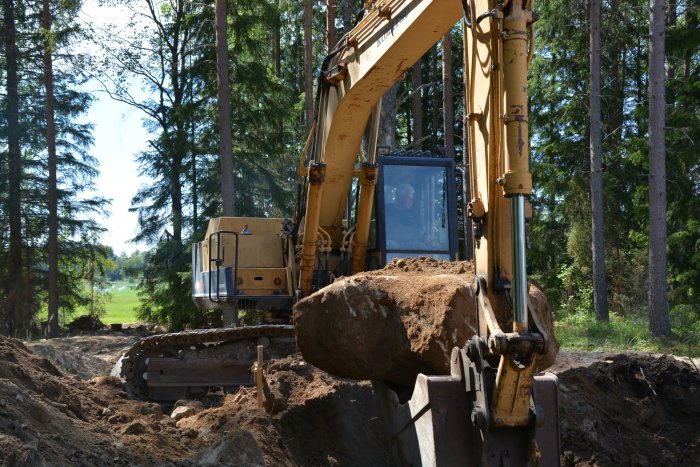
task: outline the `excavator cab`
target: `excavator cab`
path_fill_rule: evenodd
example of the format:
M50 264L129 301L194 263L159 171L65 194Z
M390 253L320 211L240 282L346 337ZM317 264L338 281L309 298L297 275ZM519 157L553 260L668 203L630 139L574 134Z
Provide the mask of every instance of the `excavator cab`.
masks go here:
M380 264L384 265L396 258L427 256L442 260L457 260L456 186L454 161L449 158L432 156L429 152L413 151L383 156L378 159L379 165L378 186L376 192L376 245L380 258Z

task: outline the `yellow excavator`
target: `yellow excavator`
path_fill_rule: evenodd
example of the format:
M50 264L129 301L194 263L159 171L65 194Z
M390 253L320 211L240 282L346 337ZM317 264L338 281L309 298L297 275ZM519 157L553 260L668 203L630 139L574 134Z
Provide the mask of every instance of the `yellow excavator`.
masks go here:
M451 354L451 375L418 376L410 401L399 401L387 385L375 384L400 462L410 465L559 465L557 379L548 375L535 375L535 355L545 352L554 337L528 313L528 280L526 274L526 232L532 183L529 170L527 70L533 55L535 14L532 0L368 0L361 20L324 60L318 82L315 123L299 162L299 193L294 218L212 218L203 242L193 245L192 298L200 308L222 311L224 327L153 336L138 342L122 359L122 377L131 396L160 400L179 399L214 387L225 388L251 383L251 367L258 359L257 344L264 343L268 358L294 349L294 327L289 322L293 304L341 276L381 267L394 258L423 255L446 260L458 260L457 216L459 172L451 159L422 153L393 153L376 145L382 95L431 47L461 19L464 26L464 46L468 171L461 173L461 182L469 184L473 198L462 204L472 223L476 273L473 289L478 304L478 334ZM392 212L408 191L414 207L409 226L396 229ZM239 314L258 310L268 325L239 326Z

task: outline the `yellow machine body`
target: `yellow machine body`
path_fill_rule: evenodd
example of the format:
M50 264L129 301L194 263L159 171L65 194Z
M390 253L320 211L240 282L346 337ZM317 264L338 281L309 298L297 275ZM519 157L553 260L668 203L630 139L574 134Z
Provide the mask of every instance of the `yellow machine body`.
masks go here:
M547 347L549 337L528 320L526 292L524 226L530 210L527 198L532 192L529 158L527 72L534 45L533 0L379 0L365 2L365 16L324 61L317 99L317 118L298 171L305 183L305 210L294 219L295 228L290 231L281 219L225 218L212 219L205 240L196 246L193 256L195 283L193 295L216 302L222 296L271 302L282 308L311 293L330 251L341 251L351 259L352 274L365 269L374 194L377 178L375 147L363 154L360 145L370 117L378 112L382 95L431 47L461 19L465 17L464 52L468 140L465 150L469 163L468 180L473 198L468 211L474 225L476 280L474 286L481 330L464 349L454 349L451 376L419 376L411 408L401 409L396 399L388 403L401 410L398 436L410 438L403 445L406 462L433 465L525 465L538 462L558 464L558 438L556 420L556 379L534 378L534 354ZM534 436L535 405L542 405L555 420L549 436ZM447 411L458 406L449 418L460 436L441 435L438 409ZM354 179L359 193L354 223L349 226L348 197ZM493 368L493 378L481 374L485 365ZM466 439L467 447L455 449L454 441ZM534 391L547 403L535 404Z

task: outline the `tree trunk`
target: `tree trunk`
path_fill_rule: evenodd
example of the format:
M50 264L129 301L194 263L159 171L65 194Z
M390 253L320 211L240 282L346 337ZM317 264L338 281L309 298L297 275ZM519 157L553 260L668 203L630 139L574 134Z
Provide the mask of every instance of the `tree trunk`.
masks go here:
M220 146L219 151L221 167L221 180L222 216L235 216L235 187L234 166L232 144L229 71L228 70L227 18L226 0L215 0L217 80L217 90Z
M355 2L355 0L342 0L342 12L343 34L345 34L352 29L353 9L353 5Z
M440 126L441 108L440 110L441 97L438 92L438 85L441 78L440 64L438 60L438 46L436 45L431 52L430 68L431 114L431 131L430 135L431 151L436 154L439 153L438 142L438 129Z
M649 233L649 306L650 332L653 337L670 335L671 330L668 313L667 288L666 220L665 149L665 17L663 0L650 0L650 10L649 93L649 152L650 156L649 169L649 202L650 206Z
M9 264L9 278L7 290L6 315L7 330L10 335L17 335L19 331L24 329L29 321L24 308L27 286L24 271L22 237L21 204L22 167L20 141L18 78L18 71L16 41L16 30L13 0L3 0L3 6L6 74L7 110L6 116L7 120L9 193L8 210L10 223Z
M382 98L382 106L380 118L380 122L378 140L378 144L382 146L387 146L391 149L395 149L396 143L395 133L397 108L397 98L398 90L400 86L400 82L397 82L386 92Z
M275 22L273 26L273 54L274 74L277 78L281 77L281 29L282 21L279 13L276 17Z
M326 25L328 54L334 49L336 41L336 37L335 18L336 17L335 10L336 6L335 4L335 0L327 0L327 23Z
M306 133L310 134L313 124L314 108L313 85L313 60L312 37L313 4L312 0L305 0L304 9L304 59L305 81L305 107Z
M51 339L59 336L58 303L59 298L58 291L58 240L57 163L55 125L55 111L53 85L53 71L51 39L51 18L48 0L43 0L42 25L45 34L43 59L46 101L47 144L48 148L48 199L49 217L48 240L48 334Z
M192 145L191 154L191 168L192 200L192 228L193 232L197 231L199 227L199 217L198 215L199 211L198 207L199 197L199 190L197 172L197 147L195 129L195 123L191 121L191 126L190 128Z
M600 46L601 0L591 0L589 4L590 12L590 93L589 97L590 107L590 159L591 173L590 177L592 232L592 264L594 305L597 321L609 321L605 260L603 206L602 167L601 101L601 50Z
M455 158L454 141L454 112L452 82L453 78L452 67L452 48L449 30L442 38L442 69L443 91L443 114L444 140L446 156L451 158Z
M422 82L421 68L422 62L422 58L415 63L412 69L412 80L411 105L413 121L412 128L413 144L413 148L419 150L422 148L423 131L423 114L421 94Z
M173 239L181 246L182 244L183 217L182 186L180 175L182 170L183 154L176 148L176 152L173 156L171 165L170 182L171 200ZM178 140L184 143L184 138Z

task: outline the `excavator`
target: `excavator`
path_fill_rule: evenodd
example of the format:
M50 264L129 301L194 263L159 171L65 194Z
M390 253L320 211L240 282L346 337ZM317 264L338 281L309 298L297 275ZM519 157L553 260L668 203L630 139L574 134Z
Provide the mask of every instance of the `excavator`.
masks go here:
M211 388L230 388L252 384L252 368L259 368L262 348L268 358L294 351L294 326L289 324L294 304L340 277L381 267L397 257L424 256L447 260L458 260L457 208L460 182L470 185L471 199L463 200L464 213L471 221L476 273L472 288L477 305L477 334L450 354L450 375L418 375L410 400L400 400L389 386L376 381L375 387L399 463L410 465L559 465L557 377L535 373L535 356L548 350L554 336L529 311L526 244L532 187L529 160L527 70L533 55L535 14L531 0L367 0L361 20L323 61L318 82L315 109L316 119L299 161L298 197L293 219L225 217L211 219L204 240L192 246L192 297L199 308L221 312L224 327L150 336L135 344L122 359L121 375L131 396L165 401L195 395ZM420 152L392 153L376 144L382 96L432 46L461 20L463 27L467 141L464 148L469 168L460 173L451 159ZM395 210L409 197L412 210L408 226L397 230ZM240 326L240 317L258 313L265 324Z

